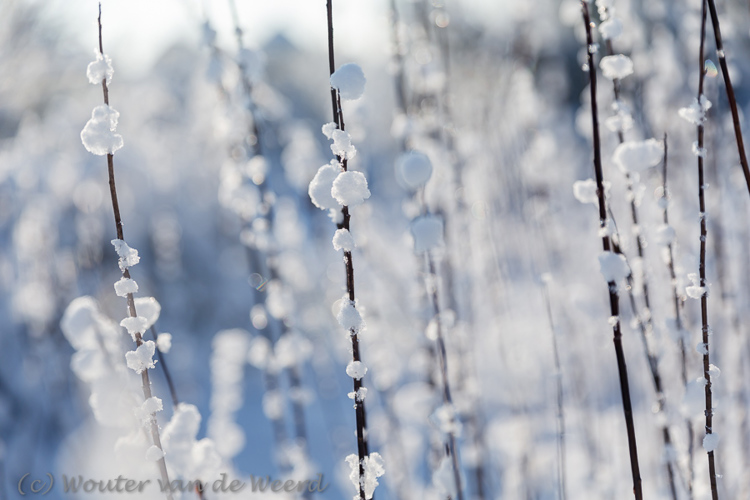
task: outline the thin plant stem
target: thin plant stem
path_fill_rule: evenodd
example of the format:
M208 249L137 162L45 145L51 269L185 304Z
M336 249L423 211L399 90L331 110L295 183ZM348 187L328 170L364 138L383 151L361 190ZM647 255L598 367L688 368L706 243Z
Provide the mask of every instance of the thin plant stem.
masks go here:
M708 6L710 13L716 45L717 56L725 85L728 100L731 112L734 131L741 165L748 189L750 193L750 170L744 145L739 114L738 107L726 60L722 37L721 35L720 24L714 0L708 0ZM700 59L704 58L703 51ZM704 72L703 65L700 70Z
M642 483L639 466L634 422L627 370L622 343L622 335L619 314L619 300L617 283L611 280L608 284L611 317L613 318L613 338L617 362L623 408L625 418L634 494L636 500L643 500ZM581 1L587 41L588 69L590 82L593 134L594 166L596 180L599 211L599 221L603 250L608 253L612 248L609 234L607 230L607 213L602 169L596 93L596 69L594 64L593 43L590 17L586 0Z
M179 405L179 401L175 387L169 370L166 362L166 358L159 348L157 343L157 347L156 351L158 360L164 374L170 393L174 407L177 407ZM155 327L152 325L150 329L154 342L156 342L158 336Z
M708 313L706 269L706 249L707 229L704 176L704 131L703 116L697 126L697 138L698 188L700 219L700 236L699 283L702 288L703 292L700 298L701 304L702 335L703 349L703 369L705 381L705 432L707 436L713 433L712 383L710 373L709 336L710 331L708 319ZM707 5L713 4L707 0L702 1L702 17L699 59L699 81L697 98L698 106L702 106L703 93L705 76L705 53L704 55L707 9ZM719 500L714 451L707 451L712 500ZM714 27L718 37L718 31L716 31L717 23Z
M123 227L117 195L114 171L113 153L107 153L107 158L109 185L116 229L117 239L124 241ZM163 450L160 438L158 424L154 414L150 414L149 424L152 441L157 448ZM151 386L148 370L143 370L141 374L143 395L146 400L152 397ZM163 481L169 485L169 478L164 457L163 456L156 462ZM137 313L133 293L127 293L127 302L129 314L133 318L137 317ZM100 55L104 58L102 35L101 3L99 3L98 27ZM109 92L105 75L102 81L104 103L109 106ZM144 343L140 332L135 332L135 342L138 347ZM125 268L122 273L124 278L130 279L129 269ZM169 500L173 499L170 489L165 493Z

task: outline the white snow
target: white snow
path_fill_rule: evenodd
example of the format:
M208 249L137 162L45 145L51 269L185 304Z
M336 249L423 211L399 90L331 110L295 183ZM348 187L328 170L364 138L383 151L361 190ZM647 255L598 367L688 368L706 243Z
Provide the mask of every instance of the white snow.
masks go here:
M707 293L707 288L703 286L700 286L700 281L699 277L696 273L688 274L688 278L692 283L692 285L686 287L686 294L691 298L696 299L700 299L703 295Z
M718 446L719 438L718 434L714 433L706 434L703 440L703 447L706 452L711 452L715 450Z
M145 332L147 330L148 320L140 315L136 317L128 317L124 319L120 322L120 326L126 328L128 332L134 340L136 334Z
M678 112L679 116L689 122L697 126L702 124L705 120L707 110L711 108L712 104L704 95L701 95L700 102L695 98L690 106L684 108L680 108Z
M400 155L396 161L396 169L399 177L408 188L413 190L417 189L427 183L431 176L433 168L430 159L423 153L416 151L410 151Z
M264 369L268 364L270 359L273 355L273 350L270 342L267 338L260 336L253 338L250 343L248 351L248 363L259 369Z
M338 125L334 122L331 122L324 124L321 129L323 134L330 140L332 140L334 131L338 129Z
M118 263L120 268L123 272L127 269L138 264L140 259L137 250L130 247L123 240L115 239L110 241L114 247L119 257L119 261Z
M123 147L123 139L121 135L115 133L119 117L119 112L106 105L101 105L94 108L91 117L86 124L80 134L81 139L84 146L90 153L101 156L114 153Z
M600 67L604 76L612 80L625 78L633 73L633 62L629 57L620 54L603 57L600 62Z
M284 399L281 393L275 390L265 392L262 399L262 408L265 416L270 420L278 420L284 417Z
M157 337L156 343L159 351L166 354L171 350L172 342L172 335L169 333L159 333Z
M662 160L663 154L663 143L652 138L644 141L628 141L621 144L616 148L613 157L614 163L624 172L640 172L657 165Z
M331 163L320 167L318 171L309 184L308 193L314 205L322 210L329 209L336 209L340 206L331 194L333 183L341 171L341 169L337 161L333 160Z
M351 159L355 157L357 152L356 147L352 144L350 135L348 132L337 129L333 131L331 137L334 143L330 146L332 153L341 159Z
M147 322L146 328L149 328L156 323L160 315L161 309L160 303L153 297L140 297L134 299L136 309L138 316L145 318Z
M148 449L145 456L146 460L155 462L161 459L165 456L164 452L160 448L155 445L151 445Z
M334 234L332 241L333 246L336 251L341 250L347 251L351 251L355 248L354 240L350 232L346 229L338 229Z
M602 36L605 40L610 39L614 39L620 36L622 32L623 28L622 23L618 18L612 17L601 23L598 28Z
M155 361L152 359L155 352L156 344L152 341L146 341L137 347L135 351L130 351L125 354L127 366L139 374L145 370L155 368Z
M574 195L577 200L582 203L587 203L598 204L597 185L594 179L588 178L590 179L576 181L573 186Z
M710 376L712 380L718 379L721 375L721 370L715 365L710 363L709 368L709 376Z
M129 294L137 293L138 289L138 286L136 281L132 279L123 277L114 284L114 288L116 293L119 297L125 297Z
M364 323L362 318L354 303L346 295L342 298L339 311L337 315L337 320L343 328L350 332L358 333L362 328Z
M656 229L655 233L655 237L657 244L664 246L670 245L674 242L676 233L674 227L664 224L660 224Z
M359 467L360 463L358 455L352 454L346 457L346 461L350 468L349 478L358 492L360 488L360 480L364 489L366 500L372 499L375 489L379 483L376 479L385 473L383 457L378 453L374 452L364 457L363 462L363 467L364 477L360 479L359 472ZM356 496L353 498L360 498Z
M692 152L695 156L704 158L706 156L707 152L707 148L705 147L700 147L698 142L695 140L692 144L692 149L691 147Z
M347 100L357 100L364 94L366 80L364 73L359 65L353 63L349 63L341 66L330 76L330 83L333 88L337 89L341 98Z
M411 232L414 239L415 253L422 253L433 249L443 245L443 222L441 217L433 215L425 215L417 218L411 223Z
M705 355L709 353L709 351L708 344L701 342L696 345L696 351L698 354Z
M364 363L360 361L350 361L346 367L346 371L347 375L354 379L362 379L368 370Z
M367 388L363 387L361 387L356 393L352 391L348 393L348 394L349 399L356 400L354 401L360 402L365 400L367 392Z
M157 397L150 397L144 401L141 405L134 410L136 416L141 422L146 423L150 421L152 415L158 412L163 410L163 404L161 399Z
M436 489L440 492L442 497L456 498L456 489L455 477L453 471L452 462L450 457L444 455L437 469L433 472L432 481Z
M114 71L112 66L110 57L106 54L102 55L96 48L95 51L96 59L88 64L87 69L87 78L91 84L101 84L106 77L107 86L111 82Z
M331 194L340 205L352 207L362 204L371 194L368 188L367 179L361 172L355 171L340 172L332 184Z
M607 282L618 282L625 279L630 274L630 270L626 260L622 255L612 252L603 252L599 255L600 271Z

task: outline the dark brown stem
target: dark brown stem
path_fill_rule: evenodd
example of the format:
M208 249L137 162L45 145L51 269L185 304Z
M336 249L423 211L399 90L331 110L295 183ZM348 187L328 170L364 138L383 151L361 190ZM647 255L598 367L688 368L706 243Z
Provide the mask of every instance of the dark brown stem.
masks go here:
M124 236L115 183L113 154L109 153L107 157L108 171L110 191L115 221L117 238L124 241ZM158 427L155 414L151 414L150 419L150 432L154 445L163 450L160 439ZM147 369L141 372L143 394L146 400L152 397L151 386ZM164 456L157 461L157 463L160 473L165 484L169 484L169 479ZM99 3L98 27L100 55L104 58L102 35L101 3ZM133 293L128 293L127 298L128 309L130 317L137 317ZM103 96L105 104L109 106L109 95L106 76L102 80ZM137 346L141 346L143 342L140 331L135 334L135 341ZM126 268L123 272L123 277L130 279L130 271ZM171 492L167 490L166 495L169 500L173 498Z
M708 4L714 33L718 60L722 73L732 117L734 132L740 159L740 162L749 192L750 192L750 170L744 146L737 102L730 76L726 60L721 33L719 20L714 0L708 0ZM701 59L704 57L702 52Z
M622 343L622 336L619 315L619 300L617 283L612 281L608 283L611 316L614 320L613 330L614 342L627 434L634 493L636 500L643 500L642 485L639 467L634 423L627 370ZM605 252L611 251L611 243L607 228L607 213L602 169L596 93L596 69L592 50L593 42L591 30L591 21L586 0L581 1L586 32L592 115L593 133L594 167L597 185L600 230L602 231L602 245Z
M166 362L166 358L157 345L156 351L158 360L161 366L163 372L169 389L173 404L175 408L179 405L179 400L172 380L171 375ZM155 342L157 341L157 333L155 328L153 325L150 327L150 331Z

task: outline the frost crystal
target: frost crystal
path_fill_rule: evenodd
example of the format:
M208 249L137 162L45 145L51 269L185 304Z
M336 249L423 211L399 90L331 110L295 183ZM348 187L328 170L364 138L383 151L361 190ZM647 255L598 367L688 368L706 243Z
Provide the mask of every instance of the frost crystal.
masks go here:
M151 397L146 399L143 404L134 411L137 418L144 423L150 421L152 415L158 412L163 410L163 405L162 400L156 397Z
M169 333L160 333L157 337L156 343L159 351L166 354L171 350L172 342L172 335Z
M373 452L363 458L363 467L364 477L360 479L359 470L360 461L357 455L353 454L346 457L346 461L350 467L350 472L349 477L352 483L359 492L360 486L364 489L366 500L372 499L375 489L379 483L376 479L382 476L385 472L383 459L379 453Z
M620 144L616 149L613 155L613 162L624 172L640 172L658 164L661 160L663 156L663 146L662 142L652 138L644 141L630 141Z
M613 17L599 24L599 30L602 36L606 40L610 40L619 37L622 32L622 22L617 18Z
M607 282L617 282L623 280L631 273L626 260L622 255L612 252L604 252L599 255L600 270L602 274Z
M346 368L347 375L354 379L362 379L368 370L364 363L360 361L350 361Z
M714 433L706 434L703 440L703 447L706 452L711 452L715 450L719 442L719 438L718 434Z
M333 182L331 192L331 194L340 205L352 207L363 203L371 194L368 188L367 179L361 172L355 171L346 171L339 174Z
M341 66L331 75L330 80L331 86L337 90L342 99L349 100L357 100L363 95L366 81L365 76L359 65L353 63L349 63Z
M416 253L422 253L438 247L443 244L443 222L441 217L432 215L425 215L414 220L411 225L411 231L414 238L415 250Z
M161 459L165 456L164 452L160 448L153 444L147 451L145 457L147 461L157 461Z
M122 148L123 144L123 139L121 135L115 133L120 113L107 105L101 105L94 108L92 115L81 132L80 136L84 146L90 153L101 156L113 153Z
M582 203L598 204L597 185L595 179L588 179L586 180L580 180L575 182L573 186L574 195L577 200Z
M612 80L617 79L622 79L632 74L634 69L632 60L628 57L619 53L618 55L607 56L602 58L600 62L600 67L604 76Z
M705 120L707 110L711 108L712 104L704 95L701 95L700 102L696 99L694 99L692 104L688 107L679 109L678 113L680 117L697 126L702 124Z
M334 131L338 129L338 125L334 122L330 122L325 124L324 124L321 129L324 135L330 140L332 140Z
M355 303L349 300L348 296L344 296L341 301L341 306L337 315L337 319L341 326L348 331L353 331L356 335L362 328L364 323L360 314L356 308Z
M694 141L692 144L692 152L695 156L703 158L705 158L707 153L707 148L703 147L700 147L698 142Z
M337 129L332 132L331 136L333 143L330 147L334 154L341 159L351 159L355 157L357 152L356 149L351 142L351 137L348 132Z
M148 322L146 318L139 316L137 317L128 317L124 319L120 322L120 326L126 328L128 332L133 338L135 341L135 335L138 333L142 333L146 331Z
M160 315L161 307L158 301L153 297L140 297L134 299L136 309L139 316L144 317L147 321L146 328L149 328L156 323Z
M331 193L333 183L341 171L339 164L335 160L330 163L321 167L313 178L309 185L308 193L314 205L322 210L329 209L335 209L339 207L338 202L333 197Z
M353 238L351 234L348 230L344 229L338 229L335 233L333 237L332 242L333 246L336 251L341 250L348 251L352 251L355 245Z
M123 240L115 239L110 241L114 247L119 257L119 267L123 272L127 269L138 264L140 259L137 250L130 247Z
M416 189L427 183L431 176L433 168L430 160L425 154L415 151L411 151L401 154L396 161L396 168L400 178L407 187L411 189Z
M692 282L692 285L686 287L686 294L691 298L695 299L699 299L708 292L705 286L700 286L700 280L697 274L693 273L688 275L688 279Z
M137 347L135 351L130 351L125 354L127 366L139 374L145 370L155 368L155 362L153 358L155 351L156 344L152 341L146 341Z
M358 402L364 401L367 393L367 388L363 387L360 387L357 392L349 392L348 395L349 398Z
M116 293L119 297L125 297L129 294L137 293L138 289L138 286L136 281L132 279L123 277L118 281L114 285Z
M106 77L106 83L110 85L114 71L112 66L110 57L106 55L102 55L97 48L95 51L96 59L87 65L87 78L91 84L100 84Z

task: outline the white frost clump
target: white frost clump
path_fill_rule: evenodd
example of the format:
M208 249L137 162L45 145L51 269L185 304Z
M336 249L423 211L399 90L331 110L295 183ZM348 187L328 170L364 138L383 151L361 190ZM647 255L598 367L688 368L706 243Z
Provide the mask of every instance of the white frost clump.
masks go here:
M621 144L617 147L613 155L613 162L624 172L640 172L650 167L656 166L661 160L663 155L663 143L652 138L644 141L628 141Z
M355 394L353 391L348 393L348 394L349 399L356 400L354 401L360 402L364 401L367 393L367 388L363 387L360 387Z
M113 153L122 148L123 144L123 139L121 135L115 133L120 113L107 105L101 105L94 108L92 115L82 130L80 135L83 145L90 153L101 156Z
M456 485L452 467L451 458L447 456L444 456L438 468L434 472L432 478L433 484L445 497L456 498Z
M321 129L323 134L330 140L332 140L334 131L338 129L338 125L334 122L331 122L324 124Z
M147 321L146 328L149 328L156 323L160 315L161 307L158 301L153 297L140 297L134 299L134 301L138 316L145 318Z
M135 335L138 333L144 333L147 329L148 320L140 315L136 317L128 317L124 319L120 322L120 326L126 328L128 332L133 338L135 341Z
M706 434L703 440L703 447L706 452L711 452L715 450L719 442L719 438L718 434L714 433L709 433L711 434Z
M360 361L350 361L346 368L347 375L354 379L362 379L368 370L364 363Z
M662 224L656 228L656 243L663 246L667 246L673 243L676 235L675 230L671 225Z
M622 255L612 252L604 252L599 255L600 270L602 274L607 282L618 282L626 278L630 274L630 270L626 260Z
M146 341L137 347L135 351L130 351L126 353L126 360L127 366L139 374L145 370L155 368L155 361L152 359L155 352L156 344L152 341Z
M341 171L338 163L334 159L331 163L320 167L318 171L309 184L308 193L314 205L322 210L338 208L338 203L333 197L331 193L333 183Z
M696 273L692 273L688 275L688 279L692 282L692 285L686 287L686 294L691 298L696 299L700 299L703 295L707 293L707 288L703 286L700 286L700 279Z
M156 397L151 397L146 399L143 404L134 411L137 418L141 421L145 423L149 422L152 415L158 412L163 410L163 403L161 399Z
M357 150L351 142L351 137L349 133L339 129L337 129L332 132L331 137L333 143L330 147L334 155L342 159L351 159L356 156Z
M719 378L721 374L721 370L715 365L710 363L709 368L709 375L713 381L713 379L717 379Z
M425 154L415 151L410 151L400 155L396 161L396 168L400 178L407 187L411 189L416 189L427 183L431 176L433 168L430 160Z
M118 263L120 268L123 272L127 269L139 263L140 258L137 250L130 247L123 240L115 239L110 241L114 247L119 257L119 261Z
M106 83L110 85L114 71L112 66L110 57L106 55L102 55L98 50L95 49L96 59L87 65L87 78L91 84L100 84L106 77Z
M357 455L353 454L346 457L346 461L350 467L350 473L349 477L358 492L361 485L364 489L366 500L372 499L375 489L379 483L376 479L385 473L383 457L378 453L374 452L363 458L363 464L364 477L360 479L359 472L359 467L360 463ZM364 483L360 485L360 480Z
M337 315L337 319L341 326L348 331L354 331L355 334L361 330L364 324L363 320L359 312L356 308L354 303L345 295L342 299L340 309Z
M336 251L341 250L348 251L352 251L355 245L354 240L350 232L346 229L337 229L334 235L332 241L333 246Z
M353 171L340 172L332 184L331 194L340 205L351 207L362 204L364 200L369 198L371 194L368 188L367 179L361 172Z
M364 73L359 65L353 63L349 63L341 66L331 75L330 80L331 86L337 90L342 99L349 100L357 100L363 95L366 81Z
M163 458L166 454L160 448L153 444L147 451L145 457L147 461L151 461L155 462Z
M160 352L164 353L168 353L171 349L172 343L172 335L169 333L159 333L156 340L157 346Z
M441 217L430 215L425 215L414 220L411 225L411 231L414 238L415 248L415 253L422 253L433 249L442 245L443 241L443 222Z
M632 74L634 69L632 60L628 57L621 54L609 56L603 57L600 62L600 67L605 77L613 80L617 79L620 80Z
M623 29L622 22L617 18L612 17L601 23L598 28L602 36L606 40L610 40L619 37Z
M707 110L711 108L712 104L704 95L700 95L700 102L696 99L694 99L692 104L687 107L679 109L678 113L680 117L697 126L702 124L705 120Z
M581 203L588 203L597 204L598 202L597 187L596 181L590 178L589 179L576 181L573 186L574 196Z
M118 281L114 285L116 293L119 297L125 297L129 294L137 293L138 289L138 286L136 281L132 279L123 277Z

